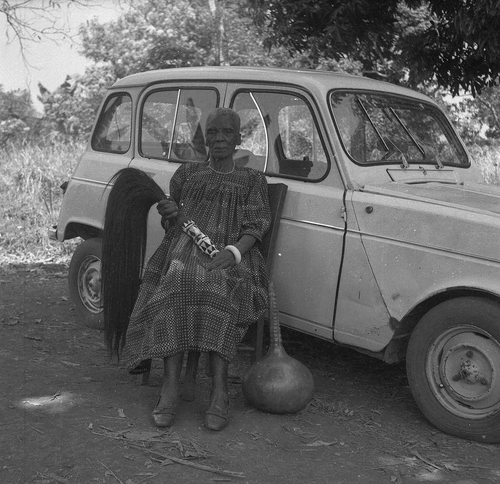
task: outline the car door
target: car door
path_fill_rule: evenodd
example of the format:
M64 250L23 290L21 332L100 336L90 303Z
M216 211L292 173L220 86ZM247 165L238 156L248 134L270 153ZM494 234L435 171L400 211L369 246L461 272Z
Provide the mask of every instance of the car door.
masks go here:
M275 283L279 306L281 323L308 333L331 339L338 277L341 263L343 238L345 230L343 215L343 199L344 187L336 167L332 162L333 156L327 144L320 113L311 96L299 89L272 86L229 83L226 96L226 105L238 112L242 121L241 131L243 140L235 156L236 163L263 171L268 176L268 183L282 182L289 186L281 222L271 276Z
M225 83L205 83L201 84L186 82L182 83L167 83L150 87L142 93L137 112L137 147L135 156L129 165L148 173L168 195L170 179L181 163L200 162L207 158L204 136L205 125L208 114L219 105L224 95ZM146 253L146 261L149 259L162 240L164 232L154 205L151 210L148 222L148 241Z

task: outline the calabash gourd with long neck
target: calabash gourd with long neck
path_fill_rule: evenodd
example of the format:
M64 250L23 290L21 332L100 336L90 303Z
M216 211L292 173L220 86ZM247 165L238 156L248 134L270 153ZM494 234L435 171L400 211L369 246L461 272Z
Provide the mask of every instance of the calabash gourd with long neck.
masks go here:
M248 402L257 409L271 413L280 414L295 413L305 408L312 398L314 391L314 384L312 375L308 368L300 362L287 354L282 344L278 310L273 282L269 282L269 309L271 340L270 347L266 355L250 367L244 375L242 384L243 392Z

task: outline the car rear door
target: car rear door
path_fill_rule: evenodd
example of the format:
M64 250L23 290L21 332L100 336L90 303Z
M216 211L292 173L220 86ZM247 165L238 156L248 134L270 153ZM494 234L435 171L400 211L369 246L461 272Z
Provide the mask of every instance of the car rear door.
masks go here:
M148 173L168 195L170 179L181 163L200 162L207 158L204 136L205 125L208 114L219 105L224 97L226 87L225 83L209 82L185 82L157 84L148 88L142 93L137 110L137 139L135 156L129 165ZM164 233L155 207L152 207L149 218L147 255L146 262L161 242Z

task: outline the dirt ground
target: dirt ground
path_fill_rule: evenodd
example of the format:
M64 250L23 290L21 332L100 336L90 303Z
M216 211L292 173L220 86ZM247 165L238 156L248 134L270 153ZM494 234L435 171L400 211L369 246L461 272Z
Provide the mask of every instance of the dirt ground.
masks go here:
M170 431L154 428L150 415L157 399L161 377L160 361L156 362L150 386L141 386L139 379L108 359L100 331L86 328L80 324L68 299L66 269L62 266L32 266L0 269L0 483L5 484L29 483L38 484L102 484L106 483L139 484L234 482L249 483L408 483L435 482L461 484L500 482L500 445L485 445L448 436L435 429L421 415L410 394L403 365L390 366L366 356L313 339L292 331L283 330L286 352L308 366L315 379L315 395L308 407L297 415L271 415L254 410L246 403L238 381L249 363L249 353L241 353L231 367L231 417L229 427L218 434L206 429L203 422L208 400L210 381L201 370L197 399L180 407L175 425Z

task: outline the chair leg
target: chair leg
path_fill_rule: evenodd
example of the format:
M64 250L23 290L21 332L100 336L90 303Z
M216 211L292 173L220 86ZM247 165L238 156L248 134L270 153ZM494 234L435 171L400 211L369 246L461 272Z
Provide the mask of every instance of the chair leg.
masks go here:
M196 376L197 374L200 355L200 352L196 351L189 351L187 357L185 374L183 388L181 395L181 398L186 401L192 401L195 399L196 383Z
M149 369L143 373L142 374L142 379L140 385L143 386L147 386L149 385L150 373L151 369Z
M147 359L149 360L144 360L135 368L129 371L132 374L137 374L139 378L138 377L138 381L140 381L140 385L145 386L149 385L149 380L151 371L152 359Z
M207 377L212 378L214 375L214 361L213 352L211 352L207 354L205 373Z

